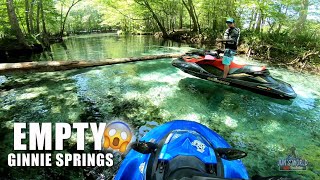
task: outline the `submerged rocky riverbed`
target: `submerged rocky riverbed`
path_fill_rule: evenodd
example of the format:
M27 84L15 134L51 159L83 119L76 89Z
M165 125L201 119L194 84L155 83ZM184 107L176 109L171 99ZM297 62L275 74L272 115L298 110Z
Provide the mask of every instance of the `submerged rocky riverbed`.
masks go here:
M1 161L0 173L5 178L22 179L41 179L45 178L58 179L72 178L76 179L105 177L110 176L116 171L116 165L113 169L69 167L65 168L8 168L7 163L7 154L12 153L13 141L13 122L107 122L119 119L125 121L135 128L143 126L148 122L160 124L175 119L186 119L199 122L211 128L221 135L233 146L247 152L248 156L242 160L251 176L258 174L263 176L284 175L301 179L320 179L320 87L315 85L320 83L320 76L291 72L284 69L269 67L274 77L281 79L291 84L298 95L296 99L290 101L274 99L243 90L197 79L171 66L171 58L161 60L132 63L60 72L0 75L0 123ZM147 36L120 37L111 35L98 35L73 37L66 40L64 45L56 43L52 48L52 53L34 56L32 60L46 60L51 58L55 60L96 60L108 58L138 56L156 54L184 52L191 49L188 45L159 41ZM278 162L292 153L293 146L298 157L308 160L308 169L304 171L297 171L287 172L279 171ZM71 139L64 145L68 148L64 152L75 152L75 140ZM238 57L236 61L258 64L258 62ZM92 142L87 144L85 152L92 152ZM87 134L90 140L91 135Z

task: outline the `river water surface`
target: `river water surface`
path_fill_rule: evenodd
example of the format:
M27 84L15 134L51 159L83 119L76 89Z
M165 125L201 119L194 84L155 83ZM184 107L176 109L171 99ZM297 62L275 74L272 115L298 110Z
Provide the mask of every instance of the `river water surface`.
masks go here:
M320 179L320 80L319 76L302 73L292 72L282 68L268 67L274 77L290 83L298 95L294 100L281 100L263 96L244 90L198 79L187 74L172 66L171 59L156 60L107 66L60 72L17 74L0 76L0 119L1 127L0 134L1 150L1 166L7 163L7 154L12 152L13 140L12 131L12 122L67 122L110 121L116 119L121 119L129 123L134 127L144 126L146 122L156 122L160 124L175 119L186 119L196 121L206 125L220 134L233 146L249 153L243 160L251 177L257 174L264 176L279 175L285 175L302 179ZM135 36L121 37L111 34L101 34L84 36L70 37L62 44L53 44L51 53L45 53L33 56L31 60L37 61L42 60L97 60L109 58L141 56L168 53L182 53L192 49L189 45L170 42L163 42L148 36ZM80 178L85 176L84 170L72 168L67 172L58 168L40 168L35 171L30 168L0 168L1 174L6 173L4 177L21 178L21 174L27 178L33 178L37 175L55 177ZM279 171L278 161L290 155L294 152L300 158L308 161L307 171L295 171L287 172ZM255 64L264 64L253 60L237 57L235 61ZM67 151L71 152L75 142L70 140Z

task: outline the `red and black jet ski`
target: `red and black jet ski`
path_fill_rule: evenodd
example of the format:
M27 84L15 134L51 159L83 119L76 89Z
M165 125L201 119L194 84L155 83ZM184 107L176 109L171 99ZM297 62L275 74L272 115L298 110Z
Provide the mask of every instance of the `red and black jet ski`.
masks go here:
M224 65L222 63L222 58L219 54L219 52L213 51L200 51L198 52L191 52L187 53L180 58L172 61L172 65L191 75L207 80L223 84L242 88L257 92L261 94L279 98L291 99L297 96L295 92L292 88L290 84L273 78L270 74L268 70L265 66L260 67L251 65L241 65L231 62L229 74L227 78L222 78L223 74Z

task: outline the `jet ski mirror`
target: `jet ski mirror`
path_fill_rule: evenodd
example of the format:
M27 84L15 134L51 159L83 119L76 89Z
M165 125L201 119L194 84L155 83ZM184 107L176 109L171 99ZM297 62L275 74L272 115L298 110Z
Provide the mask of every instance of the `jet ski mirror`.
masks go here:
M138 142L134 143L131 145L132 149L133 149L138 152L144 154L149 154L154 152L157 148L157 144L150 142L140 141L136 141Z
M237 149L229 148L216 148L215 150L219 155L222 158L228 160L234 160L243 158L247 156L247 153L243 151Z

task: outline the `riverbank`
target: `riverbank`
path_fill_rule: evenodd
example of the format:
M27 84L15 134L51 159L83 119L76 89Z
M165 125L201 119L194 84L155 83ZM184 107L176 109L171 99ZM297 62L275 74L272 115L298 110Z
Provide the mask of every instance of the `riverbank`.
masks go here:
M255 59L273 66L284 67L290 70L302 72L308 72L314 74L320 74L320 51L316 49L318 48L317 41L308 38L308 43L303 43L304 36L310 37L307 35L301 35L301 37L295 38L290 38L290 34L256 34L253 32L247 31L241 32L240 43L238 50L238 54L243 55ZM185 30L177 30L179 31L169 32L167 38L174 41L181 42L189 44L198 44L205 45L209 47L218 48L222 48L220 43L218 43L214 40L218 37L218 35L206 34L197 34L197 33ZM153 35L157 38L163 38L161 32L158 32Z
M52 35L44 35L43 37L39 37L31 36L26 37L26 42L27 43L23 44L20 42L14 37L4 37L0 39L0 63L11 63L22 62L26 61L34 54L39 54L49 49L51 44L62 42L63 40L61 37Z
M44 48L43 47L40 43L34 43L31 45L27 45L19 43L18 40L17 40L13 38L2 38L0 41L0 63L12 62L12 60L16 59L16 61L19 61L20 58L18 57L25 56L31 56L32 53L39 53L43 52Z
M298 62L294 63L288 62L290 63L284 63L284 60L280 58L268 59L267 59L263 56L252 55L248 57L250 57L261 62L263 62L275 67L282 67L287 69L291 71L298 72L307 72L311 74L320 75L320 65L303 62ZM292 60L295 61L296 59Z
M270 41L262 40L262 37L258 41L256 36L247 32L243 32L240 41L240 45L238 49L238 54L252 58L268 64L272 66L283 67L293 71L304 72L308 72L314 74L320 74L320 65L319 52L314 50L306 50L300 51L290 47L293 45L287 46L292 50L287 50L287 48L279 48L277 42L270 43ZM44 45L37 40L32 46L28 47L21 45L14 39L1 39L0 44L0 55L1 63L8 63L28 61L33 54L42 53L45 49ZM161 31L152 35L158 39L171 40L180 43L191 45L195 47L204 47L208 49L224 48L214 40L217 36L203 34L199 34L186 30L178 30L168 33L170 37L163 39ZM54 37L50 37L49 40L50 44L62 42L64 40ZM149 35L153 33L149 32L142 32L140 33L132 33L133 36L140 35ZM70 35L65 37L71 37Z

